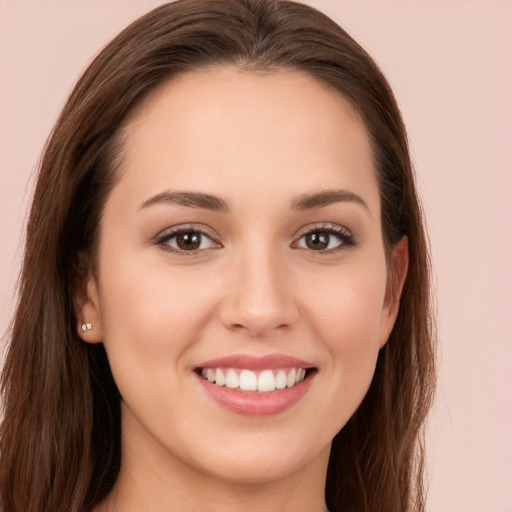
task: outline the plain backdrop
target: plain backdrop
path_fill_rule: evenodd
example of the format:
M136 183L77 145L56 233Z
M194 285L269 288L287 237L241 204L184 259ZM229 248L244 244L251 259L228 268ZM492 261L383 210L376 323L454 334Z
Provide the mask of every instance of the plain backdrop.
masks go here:
M308 1L334 18L370 52L386 74L395 92L409 132L419 188L423 196L432 245L438 293L440 355L439 392L430 420L428 440L430 492L429 510L433 512L512 512L512 55L512 1L448 1L368 1L312 0ZM0 333L6 330L13 308L14 287L22 253L22 233L40 150L72 85L96 52L130 21L162 2L153 0L0 0Z

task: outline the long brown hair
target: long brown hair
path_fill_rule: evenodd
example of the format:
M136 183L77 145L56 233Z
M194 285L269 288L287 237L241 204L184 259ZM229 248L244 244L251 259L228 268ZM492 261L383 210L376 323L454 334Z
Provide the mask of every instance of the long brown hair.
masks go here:
M386 346L380 352L372 385L358 410L333 441L326 486L326 504L332 512L349 511L393 512L425 509L423 433L423 424L432 400L435 375L428 250L419 202L416 193L404 125L389 85L372 59L343 29L314 8L287 0L182 0L155 8L120 33L95 59L74 88L45 147L28 224L24 262L19 285L19 299L2 380L4 420L1 427L0 494L3 512L82 512L92 509L113 488L120 466L120 400L102 345L84 344L78 336L73 298L79 278L94 265L99 223L104 202L115 182L116 166L122 146L119 134L129 114L141 100L174 75L213 64L232 64L247 69L290 69L303 71L342 94L355 106L370 136L380 190L383 236L387 253L404 234L408 237L410 263L396 323Z

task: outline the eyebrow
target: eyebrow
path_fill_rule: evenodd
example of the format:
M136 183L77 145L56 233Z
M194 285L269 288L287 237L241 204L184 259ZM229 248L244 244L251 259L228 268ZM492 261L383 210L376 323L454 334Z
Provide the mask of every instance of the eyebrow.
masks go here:
M227 212L229 209L227 203L223 200L214 196L206 194L194 192L183 192L167 191L154 196L147 200L141 205L140 209L146 208L158 204L173 204L187 207L204 209L214 211Z
M362 197L352 191L344 189L337 189L335 190L326 190L314 193L301 195L292 202L292 208L299 210L309 210L322 208L336 203L353 202L360 205L371 215L370 209Z
M223 199L207 194L195 192L185 192L167 191L156 195L145 201L139 209L143 209L158 204L173 204L187 207L204 209L212 211L223 212L228 212L229 208L227 204ZM300 211L318 209L337 203L348 202L353 202L360 205L371 215L369 208L367 204L362 197L346 189L338 189L334 190L326 190L314 193L304 194L299 196L292 201L292 209Z

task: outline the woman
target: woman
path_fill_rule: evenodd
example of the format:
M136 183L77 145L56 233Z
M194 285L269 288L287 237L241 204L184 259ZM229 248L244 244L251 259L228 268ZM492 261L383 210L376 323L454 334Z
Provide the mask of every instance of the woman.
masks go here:
M367 511L424 510L422 425L432 399L434 372L427 249L402 120L388 84L370 57L336 24L313 8L289 1L227 0L184 0L159 7L130 25L99 54L75 87L45 149L28 226L19 302L3 376L4 416L1 432L1 502L4 511L213 510L294 510Z

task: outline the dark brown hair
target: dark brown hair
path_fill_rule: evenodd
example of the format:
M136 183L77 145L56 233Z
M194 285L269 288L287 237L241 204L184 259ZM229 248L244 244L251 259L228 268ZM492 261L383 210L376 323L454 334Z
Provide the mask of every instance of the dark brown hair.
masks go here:
M303 71L347 97L360 115L370 136L380 190L383 234L387 254L402 236L408 236L410 261L397 321L386 346L380 352L373 382L360 407L333 441L326 486L326 504L332 512L349 511L393 512L425 510L423 475L423 424L432 400L435 375L428 252L419 202L417 198L404 125L388 83L369 55L336 23L311 7L290 1L266 0L184 0L158 7L126 28L95 58L73 90L45 147L27 229L26 249L19 287L19 300L10 335L11 339L2 379L4 419L1 428L0 488L1 506L4 512L83 512L91 509L108 494L115 482L120 466L120 400L102 345L84 344L78 336L73 294L85 268L93 268L102 206L115 181L116 163L122 149L120 132L130 112L150 93L176 74L214 64L229 64L253 70L291 69Z

